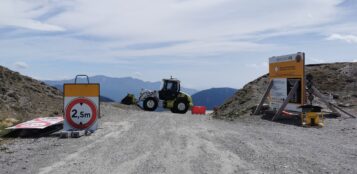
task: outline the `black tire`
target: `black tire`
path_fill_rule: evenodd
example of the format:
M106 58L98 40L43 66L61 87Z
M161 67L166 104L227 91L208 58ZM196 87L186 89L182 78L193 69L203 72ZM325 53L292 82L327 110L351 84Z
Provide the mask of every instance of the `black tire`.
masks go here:
M158 105L158 100L152 97L149 97L145 99L143 103L143 107L145 111L155 111L157 109Z
M184 114L188 111L189 107L189 101L187 99L183 98L178 98L174 103L173 108L170 110L174 113Z

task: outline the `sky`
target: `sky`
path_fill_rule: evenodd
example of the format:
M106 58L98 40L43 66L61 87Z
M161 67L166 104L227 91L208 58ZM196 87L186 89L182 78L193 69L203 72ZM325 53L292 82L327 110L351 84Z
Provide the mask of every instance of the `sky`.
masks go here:
M357 0L271 0L267 1L253 0L106 0L0 0L0 65L40 80L53 80L72 79L76 74L103 75L114 77L133 77L148 81L157 81L172 76L180 79L183 86L198 89L205 89L213 87L227 87L240 88L248 82L268 72L268 57L301 52L306 53L306 63L352 62L357 60Z

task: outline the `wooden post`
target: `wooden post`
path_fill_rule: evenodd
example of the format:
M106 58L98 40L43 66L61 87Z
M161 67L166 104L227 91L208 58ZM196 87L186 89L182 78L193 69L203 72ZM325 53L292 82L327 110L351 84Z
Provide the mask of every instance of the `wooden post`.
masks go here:
M313 91L313 95L314 95L319 98L321 99L321 100L331 111L339 116L341 116L341 114L334 108L332 104L328 101L329 99L320 92L317 88L313 86L312 88L314 92Z
M355 116L350 113L349 113L336 105L328 101L328 98L321 93L316 87L313 87L314 93L314 95L321 99L322 102L334 113L339 116L341 116L341 115L338 110L339 110L344 113L353 118L356 118L356 116Z
M356 118L356 116L355 116L350 113L349 113L336 105L335 105L331 103L330 102L331 105L339 110L344 113L353 118Z
M261 108L265 101L273 86L273 80L271 80L268 87L261 100L260 101L259 105L258 105L253 114L254 115L258 115L260 112Z

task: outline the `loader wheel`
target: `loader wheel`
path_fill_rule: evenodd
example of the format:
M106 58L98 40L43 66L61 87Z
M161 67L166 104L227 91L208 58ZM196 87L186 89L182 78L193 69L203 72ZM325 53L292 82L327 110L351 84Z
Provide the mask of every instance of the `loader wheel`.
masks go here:
M144 110L149 111L155 111L158 106L158 102L157 99L156 99L152 97L149 97L145 99L143 103Z
M183 98L178 98L174 103L173 108L170 110L174 113L184 114L188 111L189 107L189 101L188 103L187 99Z

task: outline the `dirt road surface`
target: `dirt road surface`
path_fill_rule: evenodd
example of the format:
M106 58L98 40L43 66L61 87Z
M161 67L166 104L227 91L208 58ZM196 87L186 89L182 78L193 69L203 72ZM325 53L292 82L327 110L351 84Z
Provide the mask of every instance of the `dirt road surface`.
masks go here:
M305 128L263 120L258 117L251 117L230 122L211 119L207 116L185 115L177 115L169 113L154 113L138 111L127 111L111 105L103 105L102 110L101 128L94 134L76 139L61 139L55 136L38 138L14 139L9 140L0 146L0 173L4 174L11 173L38 173L42 174L69 173L133 173L144 174L175 173L179 174L190 173L198 174L205 173L339 173L357 173L357 119L327 119L323 129Z

